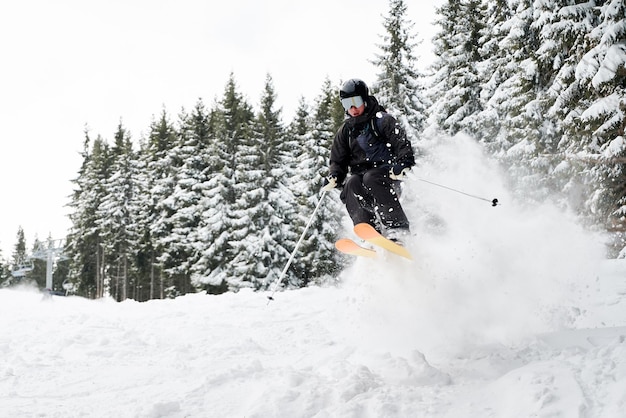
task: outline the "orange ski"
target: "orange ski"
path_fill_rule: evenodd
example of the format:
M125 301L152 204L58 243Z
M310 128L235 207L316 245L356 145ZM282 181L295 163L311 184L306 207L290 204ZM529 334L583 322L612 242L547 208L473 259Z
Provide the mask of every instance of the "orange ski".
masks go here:
M359 245L350 239L344 238L336 241L335 246L339 251L350 255L367 257L372 258L376 258L376 252L373 250L359 246Z
M411 260L413 259L411 255L406 248L384 237L370 225L366 223L360 223L354 226L354 231L358 237L372 244L385 249L393 253Z

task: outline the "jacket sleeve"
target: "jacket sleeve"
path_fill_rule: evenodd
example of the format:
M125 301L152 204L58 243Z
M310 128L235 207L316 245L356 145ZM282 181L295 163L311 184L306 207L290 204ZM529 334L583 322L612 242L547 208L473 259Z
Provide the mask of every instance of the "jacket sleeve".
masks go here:
M393 165L398 164L407 167L411 167L416 164L414 154L410 140L407 138L405 130L397 120L392 116L388 114L384 114L381 126L381 130L384 137L391 145L392 151L394 158Z
M351 155L349 145L348 130L344 123L337 132L334 138L332 147L331 148L330 157L329 174L336 176L338 180L338 184L342 184L347 175Z

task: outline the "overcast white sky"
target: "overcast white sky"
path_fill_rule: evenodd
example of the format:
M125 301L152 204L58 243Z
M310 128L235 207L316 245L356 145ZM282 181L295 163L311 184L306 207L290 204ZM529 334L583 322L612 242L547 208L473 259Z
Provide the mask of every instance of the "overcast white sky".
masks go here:
M229 75L233 71L240 90L256 110L267 73L271 74L285 122L290 121L301 95L312 103L327 76L334 83L357 76L370 83L377 73L369 61L377 54L389 5L387 0L226 0L110 0L106 1L70 0L21 0L1 3L0 8L0 106L2 210L0 217L0 248L5 259L12 255L19 225L24 229L29 249L35 238L64 238L70 225L67 205L80 164L85 126L89 128L92 138L99 134L110 141L121 119L136 141L148 130L151 119L165 107L173 119L182 107L191 108L200 97L208 107L222 94ZM417 54L422 58L419 68L432 60L430 41L434 33L434 10L443 0L407 1L409 19L415 24L414 31L423 42Z

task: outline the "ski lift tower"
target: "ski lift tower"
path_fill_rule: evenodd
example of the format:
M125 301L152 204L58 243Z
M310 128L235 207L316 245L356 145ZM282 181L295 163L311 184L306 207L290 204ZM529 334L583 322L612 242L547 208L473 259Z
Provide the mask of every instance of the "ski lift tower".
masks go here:
M33 252L31 258L46 260L47 261L46 268L46 289L52 290L53 280L52 282L53 274L53 270L54 262L67 259L67 257L63 255L64 240L54 240L49 237L46 243L40 243Z

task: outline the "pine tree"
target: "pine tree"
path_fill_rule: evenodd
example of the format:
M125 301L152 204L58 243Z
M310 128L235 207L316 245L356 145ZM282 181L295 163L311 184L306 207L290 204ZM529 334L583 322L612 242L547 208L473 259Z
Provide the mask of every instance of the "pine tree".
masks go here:
M119 301L124 300L131 296L129 292L135 277L135 259L139 238L139 233L136 229L136 222L139 206L136 200L138 196L136 180L138 173L135 155L129 133L120 123L115 134L114 144L111 149L112 159L111 174L105 184L105 195L96 212L97 220L96 224L101 232L103 247L107 255L105 259L107 264L109 275L114 279L111 287L112 296Z
M209 146L212 134L209 128L208 115L202 100L198 100L191 114L181 113L178 144L173 148L169 156L173 163L175 183L167 186L166 190L173 186L169 195L158 204L163 218L158 221L160 233L156 243L160 251L158 260L162 265L165 273L172 281L166 296L174 296L191 292L195 290L192 284L192 278L196 264L201 258L201 251L207 244L201 230L206 204L205 194L210 174Z
M102 235L98 225L97 211L106 194L104 186L110 175L111 159L109 145L99 135L92 143L86 131L83 155L83 162L77 177L73 182L76 186L69 205L72 210L70 217L72 225L67 238L67 254L70 258L69 279L74 286L76 294L96 298L103 297L108 290L108 284L105 279L104 264L104 252L102 244Z
M473 133L477 128L466 118L481 111L482 107L480 96L481 73L477 65L481 57L480 53L483 39L483 30L486 19L485 10L480 0L448 0L437 12L442 16L438 22L442 29L434 39L435 51L437 55L437 59L434 65L435 72L433 86L430 91L430 96L433 103L431 111L433 123L452 135L462 131Z
M586 203L588 210L611 230L618 232L618 245L623 247L626 227L626 171L623 167L626 160L626 142L624 138L626 123L626 7L623 1L608 0L601 3L600 11L596 27L589 33L587 50L576 68L575 77L578 88L582 90L583 100L578 102L580 111L579 124L575 124L581 137L587 139L578 149L590 154L590 180L596 185L595 190Z
M16 242L12 256L12 267L15 268L20 267L24 262L27 256L26 251L26 243L25 234L23 228L20 226L16 235Z
M500 116L504 121L503 126L510 146L504 150L504 158L513 176L519 179L525 190L531 190L539 197L543 198L552 192L551 182L547 181L552 168L550 154L555 148L555 128L553 123L545 117L547 110L546 92L550 85L549 83L551 70L545 70L555 64L548 45L554 41L548 37L545 43L542 37L542 28L549 28L556 17L553 2L536 3L531 0L519 0L514 18L509 21L509 30L502 43L515 51L508 65L512 70L502 82L500 96L506 98L504 106L499 109Z
M413 53L414 48L419 44L413 40L418 36L411 33L414 24L406 19L407 6L403 0L389 0L389 14L385 19L383 25L385 33L382 37L383 43L379 45L381 52L373 63L380 71L372 90L384 107L400 121L405 129L410 140L415 141L418 135L423 129L426 118L425 113L428 103L424 96L424 89L421 85L421 76L415 68L418 59Z
M162 215L166 212L162 204L173 192L176 181L174 168L180 166L180 162L174 160L172 151L177 143L176 131L164 109L158 121L152 121L147 142L141 151L145 173L143 173L144 181L147 187L146 193L148 197L147 201L140 209L138 221L142 235L138 256L139 268L142 275L149 277L149 299L164 297L166 279L161 265L157 260L164 250L158 244L171 233Z
M261 288L263 279L268 276L273 266L273 255L276 245L273 228L275 223L272 218L273 211L269 199L270 190L275 189L276 181L271 170L276 161L280 127L279 114L273 111L275 96L271 79L268 77L261 102L261 110L254 120L251 136L239 138L235 152L237 163L235 169L235 183L236 199L231 208L233 246L232 251L233 258L230 264L229 286L233 289L246 287Z
M292 138L294 147L293 152L294 173L290 180L290 187L293 192L295 205L298 209L290 223L290 231L303 231L307 220L299 213L311 213L311 199L319 193L320 175L319 156L310 151L309 146L315 143L312 139L313 121L310 113L310 109L304 97L301 97L294 118L288 128L288 137ZM315 265L315 253L317 243L304 240L302 246L298 263L294 263L291 268L293 284L296 285L300 284L305 285L313 278L311 274ZM291 249L295 248L295 241Z
M623 1L580 2L575 0L545 1L525 0L503 1L485 1L473 16L467 8L472 0L449 2L440 9L442 30L436 41L438 56L436 83L431 91L432 97L442 97L432 108L433 118L451 134L460 129L475 134L490 150L504 161L519 184L533 190L539 197L549 195L561 202L566 202L589 217L607 223L610 228L623 229L622 224L626 224L626 176L621 169L626 147L623 137L625 123L624 110L624 68L626 60ZM454 101L467 86L472 90L475 84L480 86L478 108L459 107L468 99ZM476 84L466 78L454 78L455 74L476 75ZM556 195L565 190L563 197Z
M564 45L557 7L554 2L535 2L531 0L522 0L514 2L486 4L489 18L481 29L478 54L471 59L473 68L480 68L481 89L479 95L481 102L480 108L465 118L464 124L469 127L467 131L475 135L505 162L514 178L538 196L543 196L554 191L548 178L554 167L554 153L558 135L556 124L546 117L549 105L547 95L551 85L551 72L561 64ZM560 39L560 46L554 38Z
M319 201L323 178L328 175L328 165L333 138L338 128L336 103L339 103L338 89L333 87L329 79L326 79L315 102L311 123L312 129L307 133L300 131L303 147L298 163L298 169L301 173L299 178L297 190L301 192L296 195L301 207L298 219L294 224L301 232L311 216L314 208ZM302 283L313 281L321 282L328 275L335 273L339 267L339 259L333 245L341 230L341 221L345 215L345 211L335 191L331 191L321 206L299 251L298 258L303 266L310 266L309 270L300 269L296 268L297 280ZM299 110L301 120L297 123L302 127L308 127L308 121L304 114L306 108L301 106ZM339 112L344 113L343 107Z
M276 96L274 92L273 81L268 75L265 93L262 99L259 119L264 127L269 123L269 129L265 128L265 138L272 138L274 154L267 168L267 176L272 179L272 185L269 189L268 200L270 211L267 219L271 241L265 244L271 253L271 268L269 273L264 279L264 287L270 285L281 272L295 246L299 236L298 230L294 226L300 210L296 200L294 180L298 173L297 160L302 150L299 138L292 135L284 128L280 109L274 110L276 103ZM292 269L288 273L288 281L294 286L302 286L303 284L296 276Z
M33 273L30 268L27 268L28 256L26 249L26 243L25 234L21 225L18 229L16 236L16 241L9 266L12 276L10 283L22 283L31 282L34 280ZM36 283L40 285L42 283ZM41 286L42 289L44 286Z
M205 195L205 201L201 224L198 230L207 246L202 249L200 259L194 269L194 282L211 293L220 293L230 288L235 291L240 285L232 270L236 263L232 263L238 255L237 249L232 245L241 237L245 235L245 227L233 213L240 195L238 188L239 177L245 175L240 166L239 156L249 147L254 115L250 106L239 91L234 75L232 73L225 87L224 96L212 113L211 124L214 135L210 145L210 176L203 188Z
M267 287L280 273L290 254L289 248L293 248L297 239L292 223L296 213L295 200L291 186L294 171L295 149L294 141L286 136L282 123L280 109L275 110L276 96L272 78L268 74L261 101L261 108L254 121L254 131L252 137L247 141L248 145L242 148L243 173L237 178L249 180L243 182L249 185L239 185L237 190L243 192L242 198L238 199L239 214L234 217L249 219L248 232L239 243L237 275L245 282L247 277L252 286L257 289Z
M511 51L503 41L508 33L508 24L512 13L507 0L484 0L486 10L487 20L480 37L480 44L479 55L481 59L479 66L481 74L480 99L483 108L475 114L470 130L487 148L492 154L499 155L510 147L508 135L501 135L503 129L503 119L500 115L500 104L508 97L501 94L500 85L510 76L513 66L509 65Z
M301 98L294 119L289 127L289 134L294 140L294 160L297 164L292 179L292 188L296 205L299 209L290 225L291 230L295 231L298 239L319 200L323 176L327 175L329 152L334 130L337 112L333 103L339 103L342 120L344 111L338 99L333 100L330 82L326 79L324 92L318 97L316 105L324 108L312 113L305 99ZM324 281L327 277L338 269L338 260L333 246L337 236L337 229L333 233L323 228L327 219L336 227L339 225L343 209L332 191L326 198L305 237L297 254L298 263L293 263L290 269L292 273L289 278L291 286L305 286L311 283L318 284ZM334 128L323 133L319 130L324 124L320 123L317 130L315 126L316 116L330 118L326 123ZM326 138L323 142L319 140L320 133Z
M10 268L6 260L2 254L2 252L0 249L0 286L4 287L9 285L11 280Z

